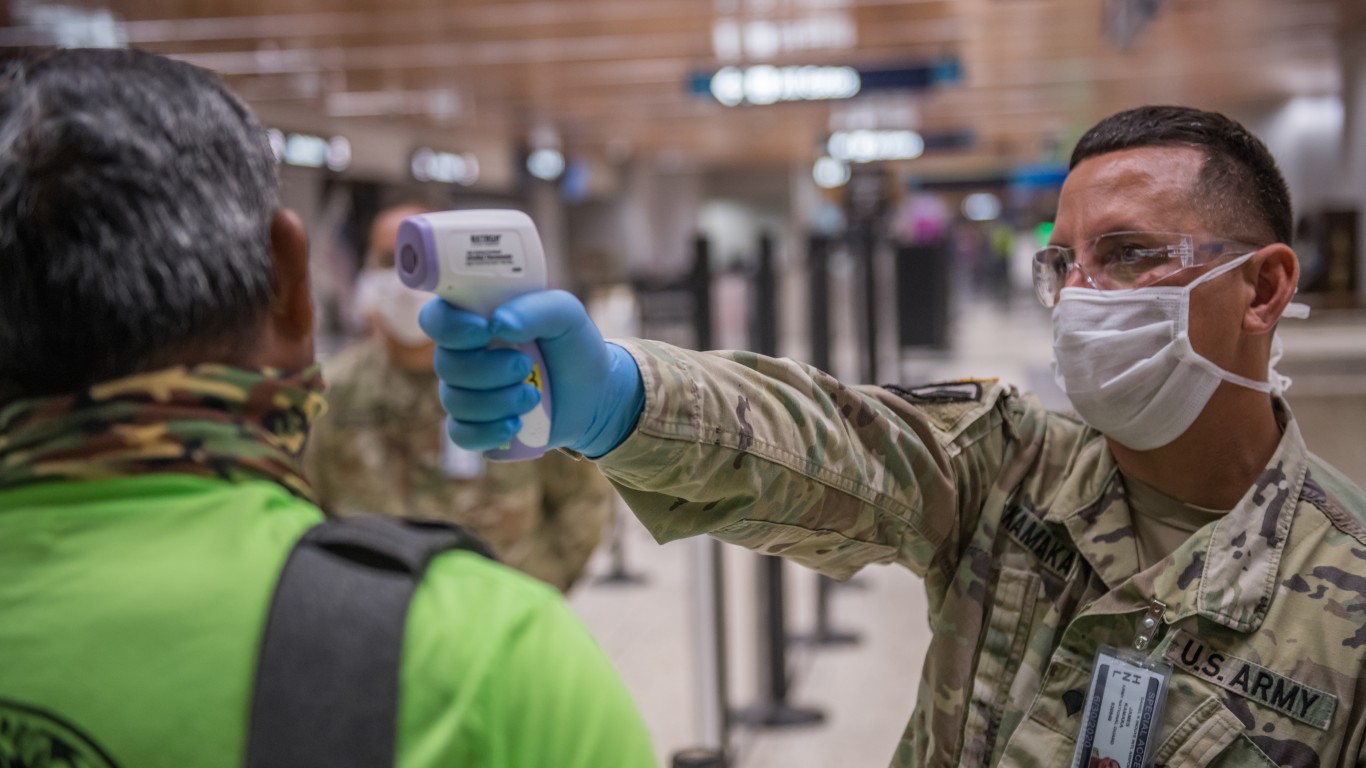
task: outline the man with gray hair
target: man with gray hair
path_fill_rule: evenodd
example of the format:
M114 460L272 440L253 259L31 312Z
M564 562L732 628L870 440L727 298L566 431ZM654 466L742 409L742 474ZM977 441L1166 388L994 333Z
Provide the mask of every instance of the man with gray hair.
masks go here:
M381 760L265 757L259 736L260 710L262 691L280 688L264 660L272 631L296 618L271 601L281 574L324 519L298 466L310 425L325 407L313 347L306 236L298 216L280 208L274 162L265 133L247 109L205 70L136 51L70 50L12 64L0 76L0 616L0 764L226 768L242 765L563 766L647 766L655 763L641 720L611 666L554 590L463 548L436 553L400 608L393 708L376 705L346 674L324 675L323 719L309 736L355 744L355 735L326 720L327 709L369 708L393 742ZM343 631L339 637L292 637L304 654L350 642L352 652L381 654ZM351 543L343 541L323 556L344 560Z

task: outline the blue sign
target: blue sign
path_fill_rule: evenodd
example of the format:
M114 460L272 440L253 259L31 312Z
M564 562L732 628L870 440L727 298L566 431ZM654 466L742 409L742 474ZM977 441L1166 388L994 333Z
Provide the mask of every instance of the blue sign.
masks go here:
M845 99L870 91L924 91L938 86L958 83L963 80L963 69L960 61L952 56L906 66L860 69L844 66L784 66L758 65L747 67L727 67L714 72L696 72L688 78L687 87L691 93L712 96L727 107L743 104L771 104L775 102Z
M867 69L859 70L863 91L896 90L926 90L940 85L961 83L963 76L962 64L955 58L946 58L914 66L881 69Z

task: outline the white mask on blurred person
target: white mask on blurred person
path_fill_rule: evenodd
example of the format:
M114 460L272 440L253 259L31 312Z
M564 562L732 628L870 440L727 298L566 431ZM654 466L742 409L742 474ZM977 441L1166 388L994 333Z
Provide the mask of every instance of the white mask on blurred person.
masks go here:
M429 340L420 327L418 318L422 307L430 297L405 286L393 268L367 268L358 277L356 289L356 300L358 313L364 317L374 317L397 342L405 346L416 347L426 344Z
M1092 427L1133 450L1151 450L1171 443L1187 430L1203 410L1222 380L1259 391L1280 394L1291 382L1275 372L1274 365L1280 356L1280 340L1275 338L1266 381L1256 381L1223 369L1194 350L1189 335L1191 293L1197 286L1234 270L1252 257L1251 252L1213 270L1185 286L1162 286L1110 291L1087 288L1063 288L1053 313L1055 378L1082 419ZM1284 317L1306 317L1307 306L1290 304Z

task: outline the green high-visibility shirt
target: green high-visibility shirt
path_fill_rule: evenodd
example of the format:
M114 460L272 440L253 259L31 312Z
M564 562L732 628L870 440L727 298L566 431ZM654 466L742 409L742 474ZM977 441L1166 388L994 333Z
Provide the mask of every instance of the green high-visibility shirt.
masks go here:
M0 491L0 764L69 765L85 768L238 768L243 760L262 629L280 570L296 539L323 518L319 510L268 481L232 483L195 476L166 474L81 482L54 482ZM629 768L657 765L642 720L609 661L554 589L475 554L457 550L436 557L413 597L405 633L400 693L397 765L403 768Z

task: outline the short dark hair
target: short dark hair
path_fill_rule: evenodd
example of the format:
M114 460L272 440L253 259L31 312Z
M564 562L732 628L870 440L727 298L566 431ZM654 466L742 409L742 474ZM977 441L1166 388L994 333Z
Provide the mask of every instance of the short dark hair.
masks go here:
M1210 224L1222 230L1216 233L1231 238L1257 237L1260 244L1291 241L1293 229L1292 203L1285 179L1265 144L1237 122L1221 114L1176 106L1146 106L1114 114L1098 123L1083 136L1072 154L1070 168L1089 158L1121 150L1148 147L1187 146L1203 151L1205 159L1192 195L1196 204L1204 208Z
M0 73L0 401L77 391L94 383L184 361L182 355L209 352L229 363L260 340L254 335L267 314L276 290L270 250L270 226L279 204L276 163L265 131L246 107L229 92L216 75L184 63L136 50L70 50L51 51L7 66Z

